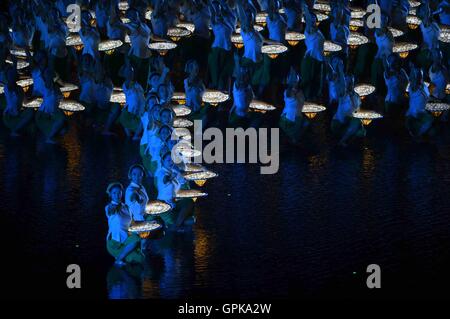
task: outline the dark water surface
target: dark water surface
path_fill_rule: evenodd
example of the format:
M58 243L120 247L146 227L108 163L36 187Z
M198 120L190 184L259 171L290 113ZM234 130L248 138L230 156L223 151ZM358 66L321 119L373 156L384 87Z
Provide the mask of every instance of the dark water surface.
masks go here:
M415 143L401 131L393 131L381 122L370 127L368 137L346 149L338 148L329 136L328 120L317 118L304 146L298 148L282 147L280 171L274 175L259 175L259 165L229 164L208 165L221 176L205 184L209 198L196 201L197 222L193 232L166 236L160 246L166 248L154 252L145 269L115 269L105 247L107 225L104 210L107 200L104 190L110 181L119 180L125 184L128 167L139 160L138 145L122 137L105 138L87 129L81 129L73 125L57 147L45 145L41 140L28 137L10 139L2 128L0 138L0 172L2 243L1 285L7 296L17 298L89 298L128 297L133 298L236 297L307 298L375 298L449 297L445 290L450 282L450 149L448 124L434 141ZM375 292L366 288L366 266L373 263L380 264L382 271L382 289ZM80 264L82 271L82 289L75 291L66 288L66 266L73 263Z

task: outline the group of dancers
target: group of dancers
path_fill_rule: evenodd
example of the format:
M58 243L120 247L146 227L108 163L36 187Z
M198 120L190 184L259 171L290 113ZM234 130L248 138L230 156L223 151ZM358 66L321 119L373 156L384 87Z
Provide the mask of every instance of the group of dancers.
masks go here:
M130 184L126 189L119 182L111 183L106 191L112 201L105 207L110 229L106 246L118 263L141 262L146 240L127 232L130 224L154 219L168 231L179 230L193 223L193 199L174 200L177 191L191 187L184 176L189 164L187 159L174 163L171 151L179 139L189 139L190 133L177 127L176 92L183 91L183 97L177 99L189 112L188 119L209 122L217 115L217 108L203 98L206 91L220 92L231 97L226 104L228 125L238 127L260 125L267 115L266 111L252 107L252 102L265 100L276 107L283 104L278 124L291 144L300 144L312 121L304 107L309 103L325 106L331 117L331 130L342 146L366 132L363 122L353 114L362 108L376 111L403 124L414 138L433 134L438 121L426 109L428 103L435 102L445 106L449 103L448 84L450 5L448 0L436 1L381 0L355 1L342 0L318 1L296 0L90 0L20 0L9 2L7 12L2 12L0 19L0 73L2 121L13 138L39 130L49 144L57 143L57 137L66 131L70 122L87 127L93 127L104 136L117 135L119 126L132 141L138 141L142 163L131 166L128 173ZM154 179L156 199L169 204L171 209L155 218L145 212L150 199L142 182L145 177ZM80 114L70 118L71 110L60 107L70 92L70 100L82 106ZM374 26L366 22L372 15L365 8L374 3L381 9L379 24ZM354 88L364 82L376 89L369 97L361 95ZM395 50L397 43L417 43L415 52ZM80 16L73 19L68 6L75 3L80 9ZM367 39L356 46L348 39L355 34ZM152 43L173 44L160 51L148 46ZM264 49L268 46L289 49L270 54ZM445 120L449 111L442 109L441 120ZM336 50L327 50L327 43L335 44ZM296 36L296 43L291 42L288 34Z

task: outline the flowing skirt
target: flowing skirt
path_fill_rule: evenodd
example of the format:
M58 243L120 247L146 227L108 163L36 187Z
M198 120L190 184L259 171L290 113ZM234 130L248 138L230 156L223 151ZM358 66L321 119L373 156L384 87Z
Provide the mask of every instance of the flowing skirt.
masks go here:
M405 105L407 104L402 104L391 102L385 102L385 105L384 110L386 115L391 118L396 118L396 119L400 118L403 113L404 115L405 109Z
M120 77L119 74L121 68L124 64L125 55L119 50L114 50L114 53L110 55L106 54L104 58L105 68L109 73L109 75L115 86L121 86L121 85L123 81Z
M251 85L254 87L263 86L267 86L270 81L270 66L271 62L269 57L265 53L262 60L256 63L246 58L241 58L241 66L249 68L250 73Z
M373 62L371 66L371 82L377 89L378 94L382 96L386 96L387 88L385 83L384 74L384 69L383 62L382 60L377 58Z
M204 104L206 105L202 105L197 111L193 112L189 115L189 118L194 121L197 120L202 120L207 116L208 112L208 110L212 108L216 108L216 106L212 106L208 104Z
M299 142L302 134L307 126L307 121L301 116L296 117L296 118L294 122L288 119L283 115L282 115L280 119L279 124L280 127L283 131L289 138L289 139L295 143Z
M135 78L137 82L141 85L144 90L146 89L147 85L148 74L149 70L150 58L139 58L133 55L129 56L131 64L133 67L135 74Z
M352 135L355 137L363 137L366 135L366 131L360 120L352 117L346 117L345 121L343 122L333 119L331 123L331 132L339 138L342 138L347 131L350 127L350 126L354 126L356 129L354 134Z
M123 108L119 120L120 124L126 129L131 130L129 131L135 132L137 131L140 125L140 119L137 115L130 113L127 109Z
M169 225L173 225L176 223L179 216L182 210L189 209L190 209L190 211L186 218L193 216L193 209L189 207L193 205L193 200L191 199L184 199L176 201L175 206L173 209L165 213L159 215L158 217L163 221L166 226Z
M223 49L219 48L212 48L209 54L208 59L208 65L211 82L212 87L222 89L226 88L228 84L228 79L233 75L234 62L233 55L232 51L227 51Z
M355 64L354 69L354 74L357 79L361 80L365 79L370 76L368 70L370 70L370 66L372 65L377 48L375 44L368 43L359 47L357 52Z
M110 238L107 239L107 250L113 258L118 258L124 249L127 245L140 242L141 239L138 235L132 234L122 243L121 243ZM145 257L141 252L139 243L132 252L131 252L125 257L124 261L128 263L142 263Z
M432 56L432 52L430 50L426 49L422 49L417 55L416 59L416 63L424 70L429 70L433 62Z
M405 125L412 136L416 137L420 136L422 128L429 126L431 129L431 125L434 120L433 116L428 113L424 112L422 113L421 113L416 117L407 116ZM421 133L424 134L426 133L430 130L429 129Z
M152 160L152 156L148 153L145 152L146 148L147 148L147 144L145 144L140 146L140 153L142 160L143 165L146 170L147 170L153 177L158 167L158 161L156 161Z
M243 117L236 114L237 113L233 111L229 116L228 124L232 127L236 128L239 127L246 127L248 124L248 118L245 116Z
M7 128L13 131L15 131L18 125L24 120L28 118L31 120L35 112L31 109L29 108L22 111L20 111L18 115L14 116L13 116L9 114L3 114L3 122Z
M95 122L102 125L106 123L111 114L118 112L119 112L120 108L120 105L116 103L109 103L107 108L94 107L92 111L92 115L94 119Z
M310 56L305 56L302 61L301 68L301 86L303 89L306 99L311 99L321 94L320 89L321 82L322 76L322 63Z
M54 113L50 114L39 111L36 114L35 118L36 124L39 130L45 134L43 135L49 136L55 124L59 121L65 120L65 116L62 110L56 110Z

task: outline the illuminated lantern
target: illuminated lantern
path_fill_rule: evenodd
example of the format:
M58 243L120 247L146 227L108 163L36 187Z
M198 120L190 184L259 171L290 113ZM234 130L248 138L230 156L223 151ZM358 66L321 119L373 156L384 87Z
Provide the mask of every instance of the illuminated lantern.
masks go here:
M409 1L409 3L410 7L415 8L416 8L421 5L420 1L410 0Z
M323 2L318 2L314 4L313 9L319 11L326 13L329 13L331 11L331 7L329 3Z
M450 29L441 29L440 35L439 36L439 40L444 43L450 43Z
M262 101L256 100L252 100L249 106L250 110L255 111L253 112L265 113L268 111L272 111L276 109L274 106Z
M175 25L177 26L175 27L180 28L184 28L186 29L191 33L187 36L189 37L194 33L195 29L195 24L188 22L182 22Z
M186 140L183 141L175 145L175 150L173 150L187 160L189 158L201 156L201 151L193 148L192 144Z
M120 11L126 11L130 8L129 7L128 1L121 1L118 3L118 7Z
M162 214L172 209L171 205L163 201L157 200L152 201L148 202L145 208L145 213L153 216Z
M351 18L354 19L362 19L366 13L366 11L364 9L360 8L350 8L351 12Z
M356 49L360 46L368 43L368 38L365 36L364 35L352 32L353 33L350 33L347 43L352 50Z
M261 13L257 13L255 19L256 24L258 24L264 27L265 27L267 22L266 22L268 14L269 13L263 12L259 12Z
M359 28L363 27L364 25L364 21L359 19L351 19L349 25L350 30L355 32L359 30Z
M355 86L354 90L360 97L363 101L365 98L365 97L375 92L375 86L367 84L360 84Z
M202 165L194 163L186 163L185 166L184 170L186 173L195 172L201 172L206 170Z
M78 88L78 86L69 83L65 83L64 86L61 87L60 90L65 98L69 98L71 94L71 92L77 90Z
M301 33L292 31L288 31L287 33L286 31L285 39L291 46L295 46L301 41L305 39L305 35Z
M126 103L126 97L124 93L119 91L115 91L111 94L110 101L110 102L115 103L119 103L121 107L124 107Z
M78 112L86 110L85 109L85 107L81 104L75 101L67 100L62 100L59 105L59 109L63 110L64 112L67 116L70 116L74 114L74 112Z
M427 103L426 107L424 108L428 111L435 117L439 117L444 111L448 111L450 109L450 105L446 103L434 102L429 102L431 103Z
M108 55L109 55L113 54L116 48L118 48L123 45L122 41L118 40L108 40L100 42L100 43L98 48L100 52L104 52L103 51Z
M167 34L174 42L178 42L181 38L190 36L191 34L191 33L188 29L184 28L181 28L176 27L172 28L169 28Z
M17 60L17 70L21 70L29 66L29 62L28 62L24 60L21 59ZM13 63L11 60L7 59L6 59L6 63L10 64L14 64Z
M359 110L353 113L353 115L354 118L360 119L361 123L365 126L368 126L373 120L380 119L383 117L382 115L374 111L363 110Z
M326 110L326 107L323 106L315 103L305 102L302 109L302 113L304 113L307 118L311 119L315 118L317 114Z
M265 30L263 29L265 28L260 25L257 24L253 26L254 30L258 32L262 32L260 31ZM235 34L240 34L241 32L241 28L239 27L237 27L235 31L237 33Z
M238 34L236 34L231 36L231 41L233 44L237 49L241 49L244 46L242 36Z
M325 41L324 44L324 54L325 56L329 56L332 52L338 52L342 50L342 46L341 46L338 44L334 43L330 41Z
M394 53L398 53L400 56L400 57L404 59L408 57L409 56L409 52L418 48L418 45L413 43L401 42L394 44L393 51Z
M186 140L190 140L191 138L191 134L189 130L190 129L184 128L174 128L173 132L178 140L180 137L181 139Z
M278 55L283 53L287 51L288 49L285 45L281 44L269 44L271 45L266 45L262 46L261 51L263 54L267 54L271 59L274 59L278 57Z
M328 15L323 13L317 12L315 12L316 17L317 19L316 26L318 26L321 24L319 23L325 20L328 19ZM305 20L303 16L302 18L302 22L305 23Z
M177 117L180 117L189 115L192 111L190 108L183 105L176 105L171 107Z
M185 93L181 92L174 92L172 97L171 100L177 102L179 104L185 104L186 100L186 96Z
M396 38L401 36L405 33L403 31L390 27L388 27L389 32L390 31L394 38Z
M408 15L406 19L406 23L407 23L409 28L412 30L413 30L417 29L422 22L417 16L412 15Z
M42 98L36 98L26 103L23 103L23 107L26 108L31 108L35 110L37 110L40 106L42 104L43 100Z
M175 118L173 123L173 127L176 128L185 128L192 127L194 125L193 122L187 119L181 118Z
M19 80L16 82L18 86L22 87L24 92L27 92L33 83L33 79L31 78L26 78Z
M229 99L229 95L220 91L212 90L207 90L203 93L202 97L202 101L209 104L213 106L217 106L217 105L226 101Z
M161 56L165 56L169 50L172 50L176 48L177 46L177 44L172 42L166 41L162 41L160 42L156 42L150 43L148 47L152 50L154 50L158 52Z
M207 170L199 172L185 174L184 177L186 180L193 181L195 182L197 186L201 187L204 186L204 185L208 179L214 178L218 176L217 174L211 171Z
M205 192L199 190L193 189L186 190L180 189L176 194L175 199L179 200L182 199L190 198L191 199L195 202L199 197L206 197L208 194Z
M76 51L80 51L83 49L84 45L81 39L80 35L76 34L72 34L74 35L69 35L66 39L66 46L72 46L74 47Z
M135 234L139 235L142 239L145 239L149 237L151 233L161 229L162 225L154 221L146 221L142 222L133 222L133 224L129 226L128 231Z

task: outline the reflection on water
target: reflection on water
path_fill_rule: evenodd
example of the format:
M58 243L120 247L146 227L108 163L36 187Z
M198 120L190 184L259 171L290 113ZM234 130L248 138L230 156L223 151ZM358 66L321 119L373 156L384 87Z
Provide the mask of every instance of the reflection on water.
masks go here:
M139 284L142 271L139 266L129 265L124 267L120 267L112 266L108 272L107 277L107 281L108 297L111 299L136 299L140 297L139 290ZM147 280L143 281L147 283Z
M76 188L80 187L79 183L81 178L80 177L80 171L81 147L80 142L75 134L67 134L62 137L61 141L61 145L64 149L67 154L67 166L66 171L70 180L71 185L73 183Z
M153 241L145 264L141 265L127 265L123 267L112 266L108 272L106 279L109 299L117 299L160 298L170 299L181 298L185 295L185 289L193 284L194 274L193 270L194 264L194 241L192 232L188 232L183 234L175 233L168 233L161 239ZM200 241L204 243L204 238Z
M363 147L365 148L362 151L363 160L362 167L362 174L364 175L364 179L368 180L372 180L370 179L373 178L375 169L376 168L375 163L375 151L367 147Z
M383 294L390 296L416 297L436 295L449 284L450 245L449 217L450 160L449 131L446 127L435 140L427 143L414 143L404 134L388 134L381 123L370 127L367 138L345 149L337 147L330 136L326 121L317 118L301 148L281 147L280 171L274 175L259 175L259 165L211 165L220 176L205 185L209 196L196 202L197 223L191 232L170 234L152 243L150 256L143 267L129 266L117 269L105 248L107 226L104 210L107 200L104 190L111 180L127 183L126 174L130 165L140 161L137 144L120 137L106 138L73 125L59 146L47 146L39 139L25 137L14 141L0 129L0 188L1 192L0 222L6 226L2 232L6 242L11 242L3 252L10 260L1 264L0 272L7 275L1 285L12 297L107 298L172 298L195 297L217 298L237 297L241 298L264 297L286 298L294 296L310 298L331 297L371 297L365 286L365 269L369 263L379 263L383 272ZM72 263L79 264L82 270L82 290L76 291L65 289L66 266ZM145 182L150 194L155 193L150 179Z

